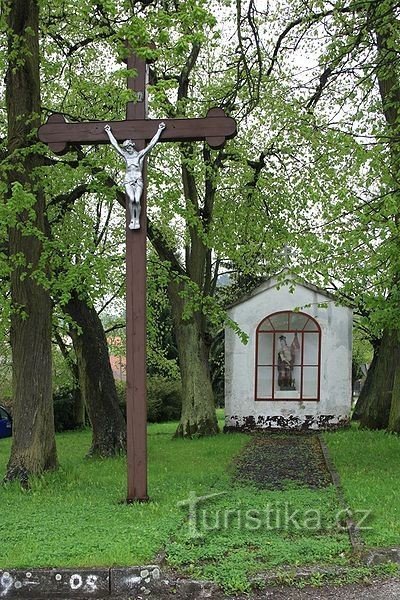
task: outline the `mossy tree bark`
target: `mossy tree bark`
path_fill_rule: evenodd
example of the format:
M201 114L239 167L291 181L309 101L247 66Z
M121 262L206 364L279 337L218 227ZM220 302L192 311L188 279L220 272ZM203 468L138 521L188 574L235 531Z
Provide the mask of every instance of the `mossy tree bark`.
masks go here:
M93 432L92 443L88 456L110 457L126 451L126 424L120 408L114 379L109 358L107 342L103 326L96 310L74 292L69 302L65 307L66 312L70 315L77 327L71 329L71 333L77 360L80 388L87 409Z
M185 318L185 301L180 294L184 285L174 282L169 284L168 288L174 324L174 330L178 351L182 385L182 410L180 422L175 434L176 437L187 437L213 435L219 432L216 416L214 395L211 382L209 364L209 347L206 340L205 327L205 317L199 313L191 313L189 318Z
M395 433L400 433L400 369L397 369L394 379L393 387L392 400L390 410L388 425L388 431Z
M11 326L11 339L13 366L13 435L11 453L7 469L6 480L19 480L26 486L30 476L57 467L52 396L51 304L48 293L35 281L35 272L41 268L42 244L39 238L45 232L44 217L44 196L35 178L35 168L41 165L41 159L32 147L35 142L34 133L40 123L39 118L41 108L40 93L38 28L39 18L39 8L36 0L8 0L5 4L8 29L8 69L6 79L6 98L8 125L8 195L12 195L12 184L19 183L22 194L30 193L35 200L31 211L23 210L18 216L18 224L9 230L9 257L14 266L11 276L11 295L13 307ZM28 233L25 226L36 228L38 235Z
M388 426L392 403L395 380L400 369L400 344L397 331L386 330L384 333L379 346L375 351L374 357L367 375L366 381L359 398L356 409L356 418L359 418L362 427L373 429L386 429Z
M374 353L372 361L368 370L364 384L362 388L353 412L352 416L352 420L357 421L361 420L361 416L368 406L370 390L374 380L374 376L379 349L379 345L376 345L374 349Z

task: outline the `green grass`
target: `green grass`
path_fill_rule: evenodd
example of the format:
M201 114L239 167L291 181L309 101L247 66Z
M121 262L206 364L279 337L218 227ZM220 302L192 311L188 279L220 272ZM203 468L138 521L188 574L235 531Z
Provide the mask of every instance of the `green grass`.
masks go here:
M149 425L149 503L129 506L121 503L126 493L126 468L124 459L86 460L84 456L90 444L90 432L65 433L56 436L61 469L33 481L31 491L22 491L16 484L0 487L1 510L0 531L0 568L109 566L152 563L160 551L165 551L167 565L187 575L214 580L228 591L248 591L251 577L266 569L309 564L346 564L350 551L347 533L337 528L338 501L333 486L317 490L293 487L278 491L265 491L232 481L232 462L250 438L244 434L224 435L188 441L171 439L176 423ZM335 461L341 472L347 495L353 491L359 494L350 500L353 507L374 505L387 521L381 533L382 543L386 543L389 523L393 520L390 540L398 539L399 525L395 520L399 487L399 465L393 463L400 447L398 438L373 433L369 439L361 432L342 432L326 436ZM221 494L198 504L195 520L189 523L187 507L178 505L192 492L199 496L216 493ZM0 440L0 473L4 473L11 440ZM392 510L380 509L380 489L392 490L384 504ZM375 460L381 484L375 485L378 476L370 472ZM376 461L376 443L381 449L382 461ZM371 493L362 506L360 499ZM386 459L389 467L381 467ZM380 523L375 535L379 537Z
M127 506L119 503L125 496L125 463L124 459L85 460L84 456L90 441L90 432L68 433L56 436L61 469L33 481L32 489L26 493L15 484L1 488L2 517L0 527L1 540L0 567L14 568L131 565L152 562L160 550L166 551L168 565L191 575L213 579L230 591L249 589L249 576L276 565L342 561L349 548L346 534L334 530L334 515L338 508L333 487L318 491L297 488L276 492L264 492L245 485L232 485L231 462L249 439L245 434L225 435L191 441L170 439L176 424L149 425L149 485L151 503ZM177 505L193 491L198 496L219 492L224 494L199 505L197 535L188 527L188 509ZM303 522L308 510L322 508L324 521L316 531L308 531ZM10 444L9 440L2 440L0 446L0 468L5 469ZM285 510L290 514L295 510L300 514L300 530L297 522L285 524ZM210 529L214 518L220 518L220 529ZM263 522L255 531L254 514ZM270 523L263 516L269 508ZM225 524L224 514L230 510Z
M126 464L123 458L100 460L85 460L84 456L90 445L90 432L63 433L56 436L61 469L33 481L31 490L25 493L15 484L0 487L1 518L0 523L0 567L94 566L142 564L151 561L164 546L185 517L177 502L187 497L190 490L195 489L199 494L209 492L216 485L227 480L226 469L232 455L239 451L246 440L244 436L229 437L221 435L210 440L200 439L192 442L185 440L172 440L173 424L149 426L149 494L152 500L148 504L126 505L120 503L126 496ZM4 473L10 445L10 440L0 440L0 473Z
M262 571L284 565L298 566L320 563L344 564L350 551L347 534L337 529L336 520L338 506L335 489L331 486L323 490L314 490L296 487L278 491L261 491L250 486L234 485L224 494L199 506L197 517L197 536L191 535L187 527L181 528L170 542L167 553L169 564L193 577L210 579L220 584L229 592L249 590L249 578ZM286 515L294 516L291 522Z
M346 499L354 513L355 520L362 515L361 511L371 511L371 515L362 526L361 535L367 545L372 547L400 545L400 436L384 433L386 432L362 430L355 427L349 430L326 434L325 439L329 448L331 456L340 475Z

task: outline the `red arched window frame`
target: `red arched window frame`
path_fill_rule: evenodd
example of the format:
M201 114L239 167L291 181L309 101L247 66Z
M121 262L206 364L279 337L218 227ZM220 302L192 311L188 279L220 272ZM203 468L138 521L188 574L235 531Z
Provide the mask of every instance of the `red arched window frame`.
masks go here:
M320 401L321 342L321 329L317 321L307 313L290 311L280 311L269 315L262 320L256 331L255 371L255 401ZM282 376L278 370L278 351L284 342L289 348L294 347L291 374L290 385L282 385Z

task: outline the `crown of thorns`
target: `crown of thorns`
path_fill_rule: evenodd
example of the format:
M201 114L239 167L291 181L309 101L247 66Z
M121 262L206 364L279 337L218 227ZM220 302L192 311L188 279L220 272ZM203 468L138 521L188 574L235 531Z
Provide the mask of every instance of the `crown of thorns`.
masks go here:
M123 147L133 146L133 147L135 146L135 142L133 140L129 139L127 140L125 140L122 144Z

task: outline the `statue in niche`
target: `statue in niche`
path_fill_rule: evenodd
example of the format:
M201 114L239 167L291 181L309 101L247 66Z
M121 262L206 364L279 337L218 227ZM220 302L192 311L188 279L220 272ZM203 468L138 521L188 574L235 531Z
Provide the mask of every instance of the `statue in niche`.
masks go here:
M131 220L129 224L129 229L136 230L140 228L141 198L143 190L143 166L145 157L156 144L166 126L165 123L161 122L156 133L146 147L138 152L135 148L135 142L129 139L123 142L120 146L112 133L110 125L105 125L104 129L108 136L111 144L118 153L125 159L126 165L126 172L124 180L125 191L128 197Z
M278 383L280 391L292 391L296 390L295 380L293 377L293 367L295 363L296 353L300 348L300 346L297 335L297 332L295 332L293 340L289 348L287 343L287 339L285 335L280 335L279 340L280 347L278 350L278 359L277 363L278 373Z

